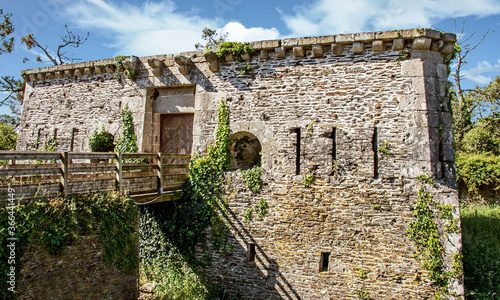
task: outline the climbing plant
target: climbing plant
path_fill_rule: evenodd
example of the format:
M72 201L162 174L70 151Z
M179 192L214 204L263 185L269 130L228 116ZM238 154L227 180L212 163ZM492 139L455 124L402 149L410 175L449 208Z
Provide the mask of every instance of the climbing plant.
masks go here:
M115 63L116 72L115 75L115 79L119 82L121 82L122 75L124 74L130 79L133 81L136 81L138 73L138 71L134 69L130 68L126 68L124 64L122 63L125 61L126 57L121 55L117 55L119 56L114 57Z
M138 211L132 200L122 194L116 193L86 193L65 198L61 197L34 199L28 202L7 207L4 201L0 209L0 244L0 299L15 299L16 295L7 290L7 273L11 266L7 260L9 256L7 244L9 243L9 215L14 215L16 222L15 232L16 244L16 253L15 270L22 270L23 254L28 244L33 243L40 245L49 253L53 255L61 254L66 247L74 242L80 236L100 232L99 238L102 244L105 262L115 266L119 270L129 273L136 272L138 265L138 258L136 252L136 230ZM19 278L19 271L15 274Z
M444 249L440 237L439 228L437 222L438 217L448 221L444 226L447 233L458 232L458 221L453 218L452 210L453 206L440 204L434 200L432 195L426 190L426 185L435 185L436 183L429 176L429 174L423 174L416 177L421 185L417 193L417 199L413 209L412 215L416 218L409 222L407 230L409 236L415 244L419 254L418 258L421 262L423 267L429 272L429 278L434 281L438 288L437 295L444 293L450 279L454 276L459 275L460 270L456 269L449 271L445 271L443 259Z
M262 167L258 166L256 166L252 168L247 170L241 170L241 173L242 179L244 183L247 188L254 192L259 192L262 190L263 186L263 181L261 177L262 175Z

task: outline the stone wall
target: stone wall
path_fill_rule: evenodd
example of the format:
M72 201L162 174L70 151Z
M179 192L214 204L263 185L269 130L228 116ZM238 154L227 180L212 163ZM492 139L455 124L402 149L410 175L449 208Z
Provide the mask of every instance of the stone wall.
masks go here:
M127 274L116 270L114 266L104 263L104 254L102 246L97 233L85 236L79 236L71 245L66 247L60 255L52 255L42 246L32 244L28 245L23 257L24 261L23 268L18 283L19 299L138 299L138 273Z
M406 232L418 186L415 176L430 172L439 183L433 194L436 200L454 205L454 217L460 216L456 188L450 114L446 95L447 69L443 58L453 50L455 37L434 30L408 30L255 42L256 55L237 61L231 55L219 60L210 53L196 52L140 58L129 57L126 62L140 74L135 82L126 79L120 84L113 78L109 60L25 71L22 76L29 82L23 109L18 149L23 150L36 141L38 129L49 133L56 127L61 138L70 134L62 128L76 128L81 132L78 151L86 149L86 138L103 123L113 134L118 129L120 108L126 103L133 108L140 148L147 152L158 149L158 118L161 113L194 113L193 152L204 152L213 138L216 121L216 104L222 96L229 106L232 133L249 132L261 142L264 189L260 194L253 194L244 188L238 171L226 173L232 182L228 189L231 225L230 241L236 249L225 255L210 253L214 263L203 271L211 281L225 285L231 292L250 299L324 299L357 298L357 293L366 292L374 299L426 298L434 291L425 271L415 259L415 249ZM269 213L261 221L256 217L249 223L245 222L245 212L261 199L266 199ZM446 243L446 266L451 267L451 255L461 248L460 234L451 234ZM463 284L455 279L449 290L463 296ZM305 187L301 180L311 173L315 179L310 188ZM255 262L247 262L248 248L256 247ZM328 270L321 270L323 253L329 253ZM253 67L249 74L240 75L241 69L249 64ZM67 138L61 141L61 147L69 148Z

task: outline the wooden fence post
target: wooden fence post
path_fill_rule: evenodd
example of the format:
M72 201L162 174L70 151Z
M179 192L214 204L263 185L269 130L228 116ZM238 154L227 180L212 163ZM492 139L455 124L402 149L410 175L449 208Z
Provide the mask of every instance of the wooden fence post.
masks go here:
M63 197L64 195L65 199L68 195L69 191L68 179L69 181L69 172L68 174L69 168L69 159L68 152L62 152L61 155L61 181Z
M157 188L158 194L163 194L163 157L161 152L159 152L157 158L158 171L157 176Z
M116 166L116 184L117 188L120 193L123 191L123 174L122 169L122 153L117 153Z

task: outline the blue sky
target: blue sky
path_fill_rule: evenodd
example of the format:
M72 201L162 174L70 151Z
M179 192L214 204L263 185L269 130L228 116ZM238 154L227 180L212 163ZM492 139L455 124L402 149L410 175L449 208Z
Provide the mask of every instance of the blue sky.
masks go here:
M194 43L202 42L201 31L205 26L227 32L230 40L249 41L290 37L308 36L427 27L449 32L455 32L455 19L458 19L459 31L465 18L465 34L477 33L470 43L475 44L489 28L490 33L482 44L469 55L468 62L463 71L465 77L463 84L467 88L486 84L500 73L500 0L427 0L415 1L393 0L310 0L306 1L292 0L213 0L203 1L185 0L127 1L105 0L4 0L0 7L7 13L12 13L15 26L16 47L13 53L0 55L0 75L19 75L21 70L46 66L51 64L35 62L36 56L40 54L39 50L28 51L20 42L20 37L32 32L41 45L48 45L50 50L57 48L66 23L73 32L83 36L90 31L89 41L79 49L70 49L70 53L84 61L114 57L118 55L132 55L141 56L194 50ZM23 64L23 57L30 58L29 62ZM0 107L0 113L8 112Z

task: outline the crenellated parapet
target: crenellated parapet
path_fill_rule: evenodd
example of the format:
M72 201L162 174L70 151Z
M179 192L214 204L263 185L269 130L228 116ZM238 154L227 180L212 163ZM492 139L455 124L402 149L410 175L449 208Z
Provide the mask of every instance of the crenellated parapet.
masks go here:
M456 42L456 34L445 33L430 29L407 29L403 30L322 36L313 37L293 38L252 42L251 47L256 50L254 54L244 53L240 56L242 61L278 59L285 59L289 54L298 59L310 57L321 57L328 53L332 55L340 55L351 54L358 55L370 52L377 53L400 51L426 51L448 55L452 53ZM231 52L221 59L213 52L193 51L172 55L159 55L141 58L133 56L127 56L122 63L124 68L136 70L148 69L148 76L161 77L165 68L172 68L182 75L188 75L192 69L192 64L207 64L209 71L214 73L219 72L219 64L235 62L235 58ZM114 59L101 60L26 70L21 73L26 82L40 82L68 78L102 75L119 72Z

